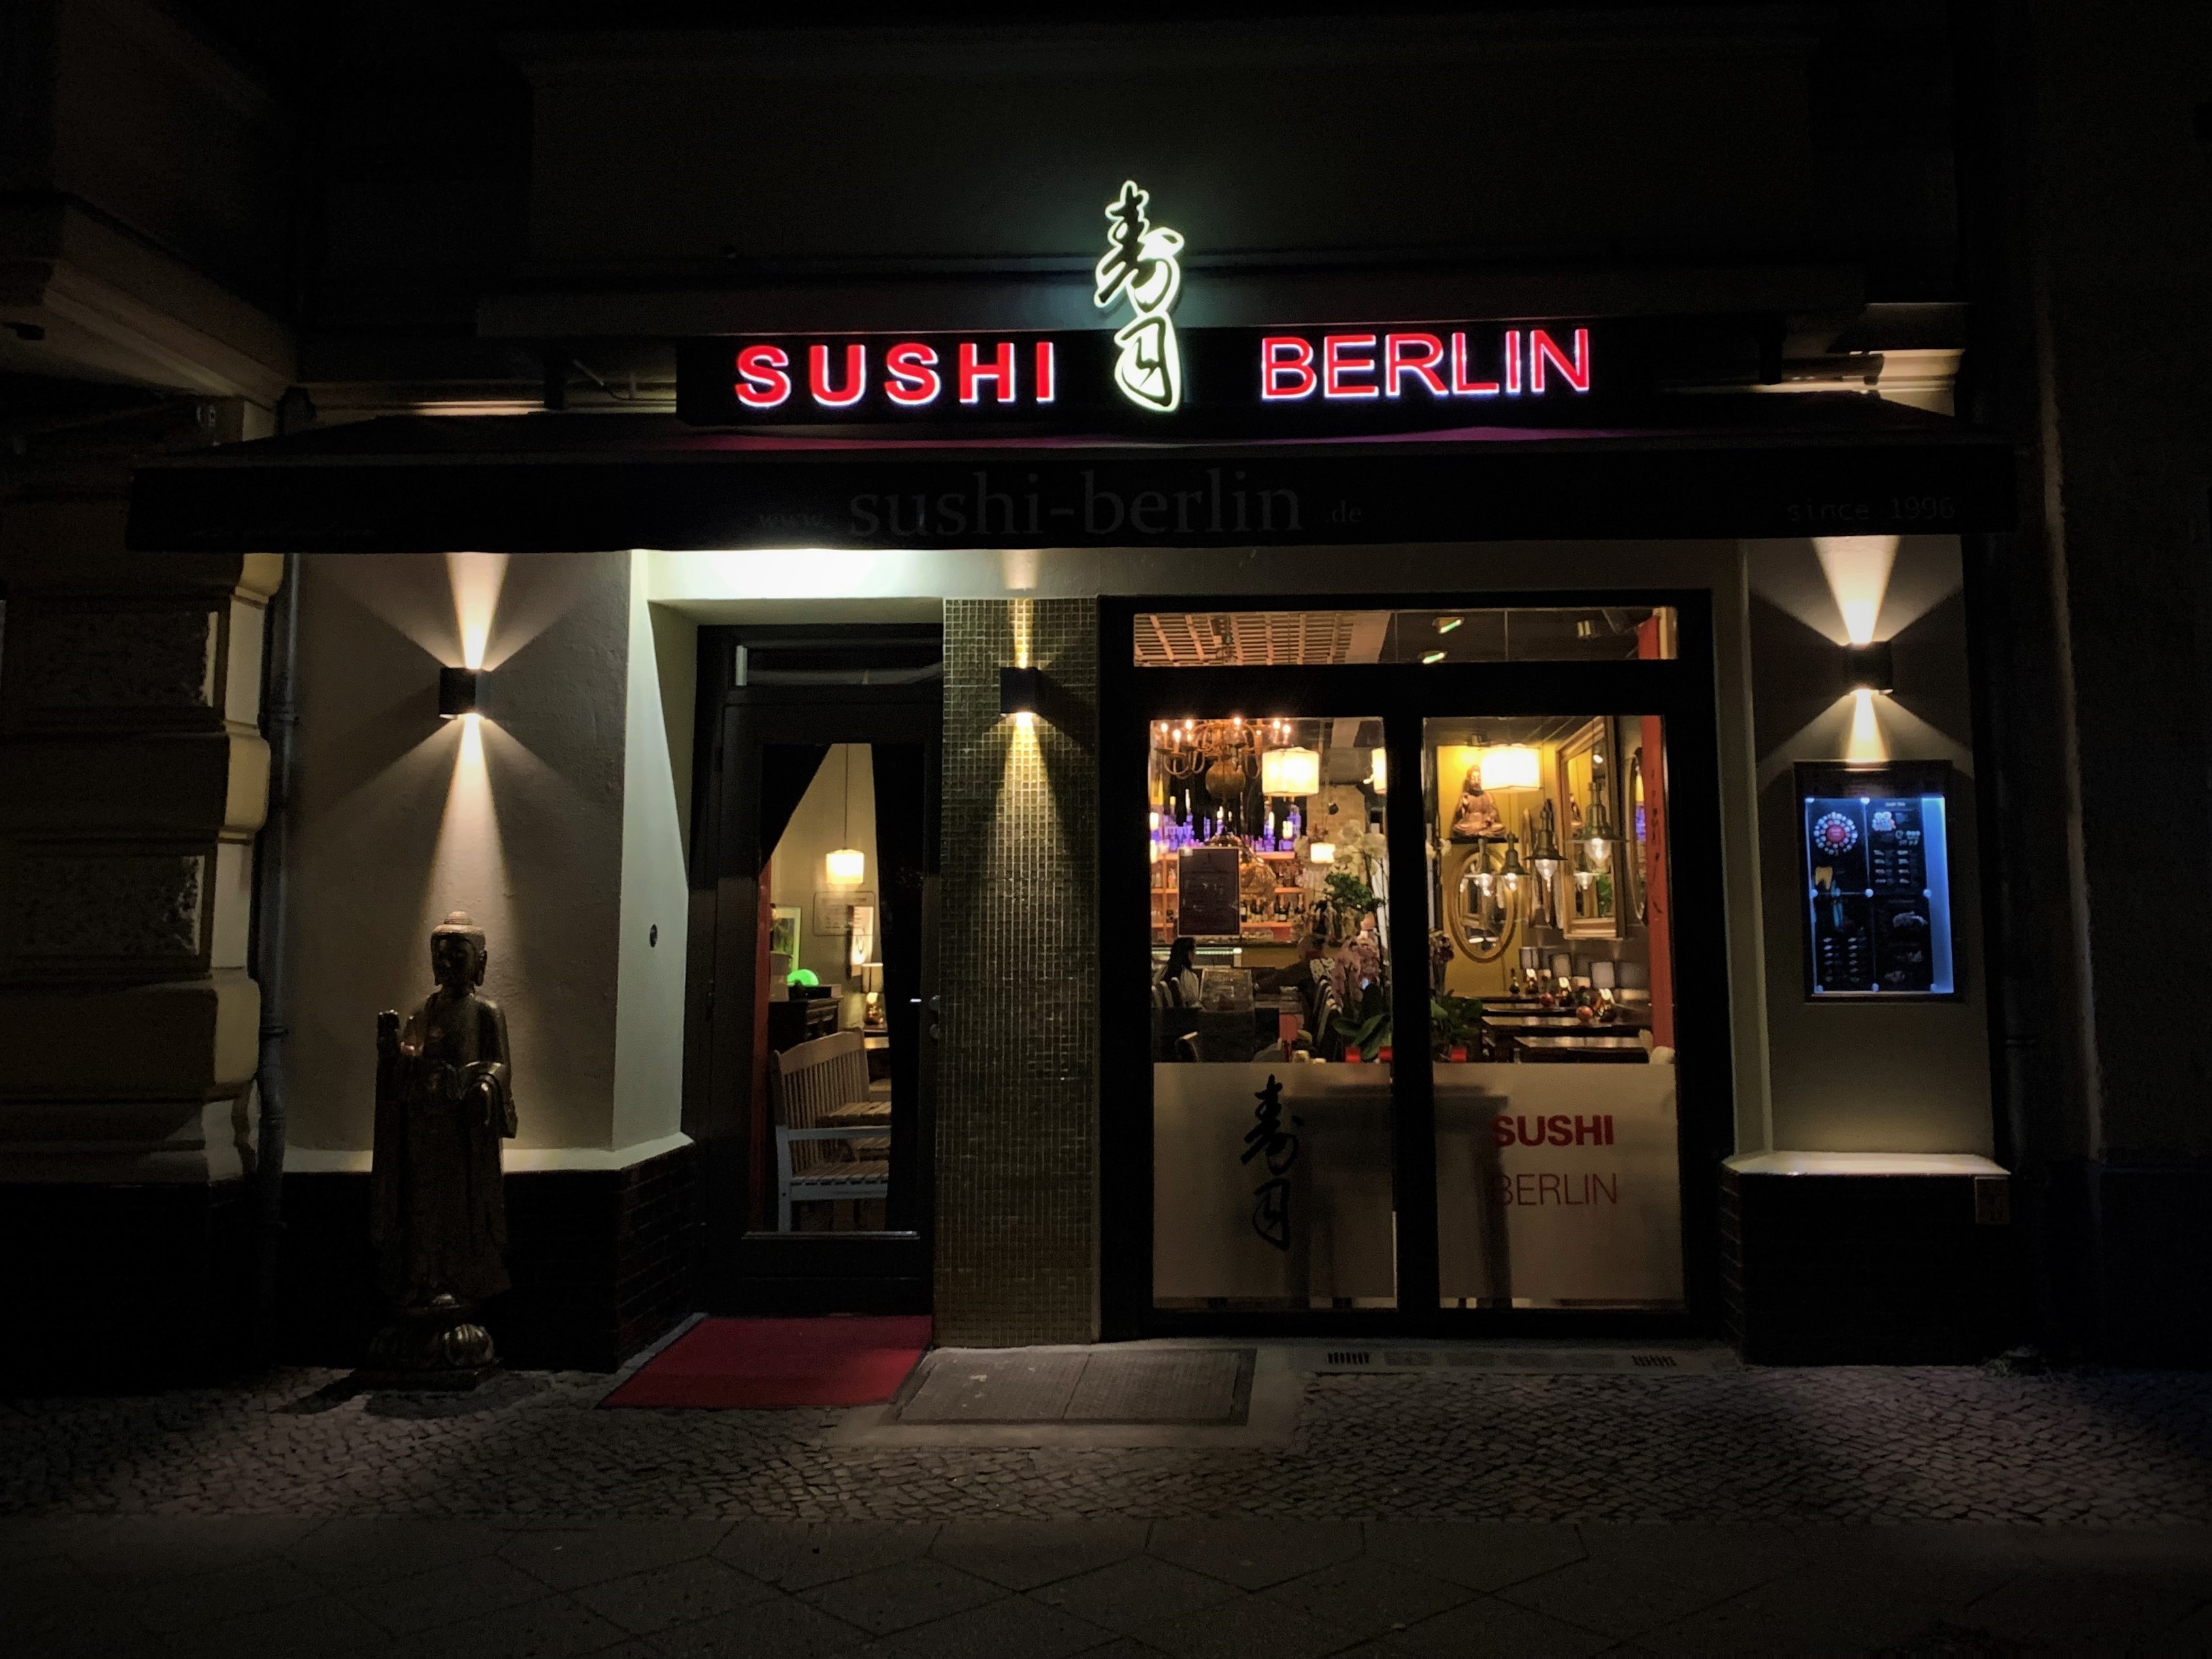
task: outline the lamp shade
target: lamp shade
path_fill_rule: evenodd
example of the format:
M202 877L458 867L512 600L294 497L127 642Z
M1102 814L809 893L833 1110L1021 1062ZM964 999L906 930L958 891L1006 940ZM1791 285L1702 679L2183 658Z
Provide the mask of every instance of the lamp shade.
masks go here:
M1480 765L1481 787L1486 791L1536 788L1540 783L1540 757L1536 750L1522 745L1509 745L1484 750Z
M1320 787L1320 756L1317 751L1299 746L1267 750L1261 756L1262 793L1267 796L1306 798L1318 793Z
M865 993L878 994L883 990L883 966L881 963L873 962L861 964L860 973L861 988Z
M1370 780L1376 793L1379 795L1387 795L1387 750L1377 746L1370 750L1371 772Z
M1333 843L1316 839L1309 843L1309 859L1311 863L1318 865L1334 863L1336 856L1336 848Z
M865 874L865 854L861 850L849 848L834 850L828 854L826 859L828 878L832 886L856 886L862 881Z

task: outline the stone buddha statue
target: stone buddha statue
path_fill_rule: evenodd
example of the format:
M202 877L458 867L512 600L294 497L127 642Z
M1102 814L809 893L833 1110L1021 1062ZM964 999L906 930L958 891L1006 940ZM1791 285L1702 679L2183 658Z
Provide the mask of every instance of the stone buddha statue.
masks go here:
M502 1011L479 992L488 959L485 936L464 912L455 911L432 931L429 955L437 988L403 1021L391 1010L378 1015L373 1226L380 1286L395 1314L371 1346L370 1369L395 1374L479 1372L495 1364L489 1335L471 1319L475 1304L508 1288L500 1141L517 1133L507 1032Z

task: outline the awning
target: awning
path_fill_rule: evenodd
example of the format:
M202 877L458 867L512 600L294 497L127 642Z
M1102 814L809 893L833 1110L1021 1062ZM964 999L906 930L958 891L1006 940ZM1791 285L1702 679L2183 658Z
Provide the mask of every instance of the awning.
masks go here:
M956 441L771 436L702 429L665 416L574 413L386 417L148 463L135 477L128 538L137 550L185 551L557 551L823 547L1234 546L1547 538L1763 537L1954 532L2008 528L2014 502L2014 456L2002 440L1872 396L1779 394L1680 398L1668 426L1601 431L1472 428L1390 437L1164 445L1079 436L983 435Z

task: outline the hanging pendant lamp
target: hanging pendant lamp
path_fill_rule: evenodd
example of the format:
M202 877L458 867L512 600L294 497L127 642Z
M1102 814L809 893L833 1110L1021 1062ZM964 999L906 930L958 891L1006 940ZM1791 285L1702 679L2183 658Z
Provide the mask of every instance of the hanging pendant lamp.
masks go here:
M834 887L854 887L860 884L865 876L865 854L848 844L829 853L826 860L828 879ZM850 764L853 745L845 744L846 754L842 811L843 839L849 843L849 800Z

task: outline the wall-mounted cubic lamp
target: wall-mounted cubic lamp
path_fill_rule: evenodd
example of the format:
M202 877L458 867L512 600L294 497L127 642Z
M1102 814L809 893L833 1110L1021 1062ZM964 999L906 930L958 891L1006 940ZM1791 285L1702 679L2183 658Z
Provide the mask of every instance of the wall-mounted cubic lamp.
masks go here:
M441 669L439 690L439 714L441 720L477 716L481 714L480 697L481 683L484 677L483 671L467 667L445 666Z
M1894 681L1893 650L1888 641L1845 646L1844 655L1850 690L1887 694L1893 690Z
M1019 667L1008 665L1000 669L1000 711L1002 717L1012 717L1020 725L1032 724L1039 709L1042 692L1042 672L1036 666Z

